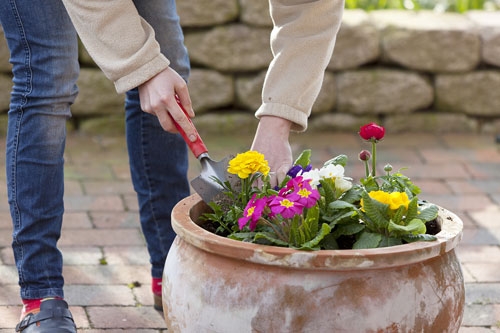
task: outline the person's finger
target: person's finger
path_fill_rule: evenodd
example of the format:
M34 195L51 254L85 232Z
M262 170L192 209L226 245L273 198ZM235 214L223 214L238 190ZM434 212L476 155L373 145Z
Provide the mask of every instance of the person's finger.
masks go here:
M153 113L157 117L160 124L163 129L168 132L173 133L177 133L179 132L175 124L168 111L164 110L159 112Z
M278 181L276 172L269 172L268 177L269 175L269 180L271 188L278 186Z
M181 87L176 87L176 93L178 100L186 112L188 117L192 118L195 117L195 113L192 107L192 104L188 90L186 85L182 85Z
M276 181L277 185L281 184L286 177L287 174L290 168L289 166L281 166L276 172Z
M188 112L183 110L183 105L181 109L181 105L177 101L172 102L174 103L169 103L168 108L170 116L176 126L177 130L182 133L184 133L187 138L192 142L196 141L197 137L196 133L197 133L196 129L190 119Z

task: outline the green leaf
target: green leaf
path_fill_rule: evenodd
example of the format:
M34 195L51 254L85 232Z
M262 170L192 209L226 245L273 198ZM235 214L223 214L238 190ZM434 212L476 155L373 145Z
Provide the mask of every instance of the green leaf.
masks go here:
M315 205L307 210L306 215L304 222L304 223L307 227L311 235L312 234L317 234L317 233L319 229L319 207Z
M332 164L335 165L340 165L344 167L346 166L348 158L346 155L342 154L341 154L325 162L324 165L325 166Z
M331 215L324 215L322 216L322 220L329 222L330 227L334 228L333 227L338 224L348 223L354 219L358 224L359 222L357 218L356 219L357 214L356 211L345 211L343 214L342 211L338 211Z
M425 222L434 220L438 215L438 207L435 205L430 205L420 211L420 214L418 214L418 218Z
M433 241L437 240L437 237L433 236L435 235L423 234L418 234L416 235L410 234L402 236L402 237L405 241L409 243L419 241Z
M289 238L288 243L291 244L300 244L304 242L305 241L301 239L301 234L299 228L299 223L297 218L293 218L291 224L290 223Z
M402 239L398 238L383 236L382 235L382 239L380 243L379 242L379 247L388 247L402 244Z
M289 245L288 243L278 238L277 239L273 233L265 232L257 232L254 237L254 241L256 241L260 239L262 239L266 240L272 244L285 247L288 247Z
M334 184L330 179L330 181L322 179L320 179L320 183L321 185L320 190L319 188L321 194L324 198L325 202L334 202L335 200Z
M258 233L254 232L237 232L229 235L226 237L234 240L245 241L249 241L253 240L255 236Z
M419 198L415 197L409 202L408 207L408 209L405 220L407 222L404 224L408 224L408 222L416 218L419 218L420 220L420 216L418 212L418 199Z
M318 248L318 244L323 240L326 235L330 234L331 228L325 223L323 223L320 230L316 236L311 240L301 245L298 249L304 250L305 249L309 249L313 250Z
M366 232L362 232L358 240L354 243L353 248L354 249L356 249L377 248L379 244L382 239L382 235L368 232L364 231Z
M349 208L349 209L356 208L356 206L352 204L342 200L335 200L328 205L329 209L334 210L339 210Z
M346 191L340 198L341 200L352 204L357 203L360 201L363 190L358 186L353 186L350 190Z
M401 223L403 219L405 211L406 213L406 208L402 205L395 211L393 217L392 216L392 221L397 224L401 224Z
M330 233L331 234L326 235L320 243L322 248L326 250L334 250L339 249L339 246L334 236Z
M303 168L307 167L311 162L310 161L311 153L311 149L307 149L303 151L302 152L295 161L294 164L295 165L299 165Z
M388 228L389 232L394 233L398 235L411 234L424 234L426 230L425 224L419 219L413 219L406 225L400 225L396 224L392 221L389 222Z
M363 200L365 212L371 222L376 225L368 228L373 228L386 229L389 222L389 219L387 215L387 212L389 205L380 202L376 200L374 200L369 196L367 192L362 193Z
M347 236L348 235L353 235L358 233L362 231L365 227L365 225L361 223L351 223L347 224L337 225L332 233L333 234L335 238L337 238L343 235Z

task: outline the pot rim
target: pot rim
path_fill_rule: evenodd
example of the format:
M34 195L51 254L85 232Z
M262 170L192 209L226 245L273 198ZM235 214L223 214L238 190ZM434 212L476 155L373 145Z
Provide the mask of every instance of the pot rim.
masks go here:
M455 249L462 237L463 229L463 222L458 216L442 207L438 206L441 219L441 231L436 235L437 241L418 242L382 248L353 250L330 250L308 251L282 247L243 242L216 235L204 229L193 221L193 216L196 220L207 207L199 195L195 193L183 199L172 210L172 226L177 235L176 241L183 241L201 250L229 258L248 261L259 264L329 270L354 270L375 269L385 267L393 267L417 263L437 257Z

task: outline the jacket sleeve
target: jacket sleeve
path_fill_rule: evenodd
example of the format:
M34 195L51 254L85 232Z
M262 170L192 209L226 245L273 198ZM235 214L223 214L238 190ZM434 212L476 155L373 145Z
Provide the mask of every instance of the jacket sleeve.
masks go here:
M267 71L262 94L262 104L256 112L257 119L265 115L277 116L289 120L293 123L292 130L297 131L305 131L307 127L307 120L311 112L312 106L318 95L321 88L325 70L331 58L336 38L341 22L344 5L344 0L270 0L270 12L274 25L271 35L271 48L273 55L273 59Z
M169 60L161 54L159 45L155 38L154 30L138 13L132 0L62 0L65 6L82 42L91 56L107 77L114 82L117 92L121 93L136 87L145 82L169 66Z

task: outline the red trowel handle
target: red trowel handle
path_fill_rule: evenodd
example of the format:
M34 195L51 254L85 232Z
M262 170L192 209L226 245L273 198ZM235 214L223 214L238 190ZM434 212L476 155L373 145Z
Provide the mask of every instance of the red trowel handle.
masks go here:
M196 140L193 142L189 139L184 131L175 120L171 117L170 112L169 115L173 121L177 129L180 133L187 144L189 148L196 158L198 158L201 154L209 152L208 151L208 150L196 129L195 127L195 130ZM188 120L193 126L194 128L194 125L191 120L186 111L180 102L180 101L177 97L176 99L177 103L186 115Z

